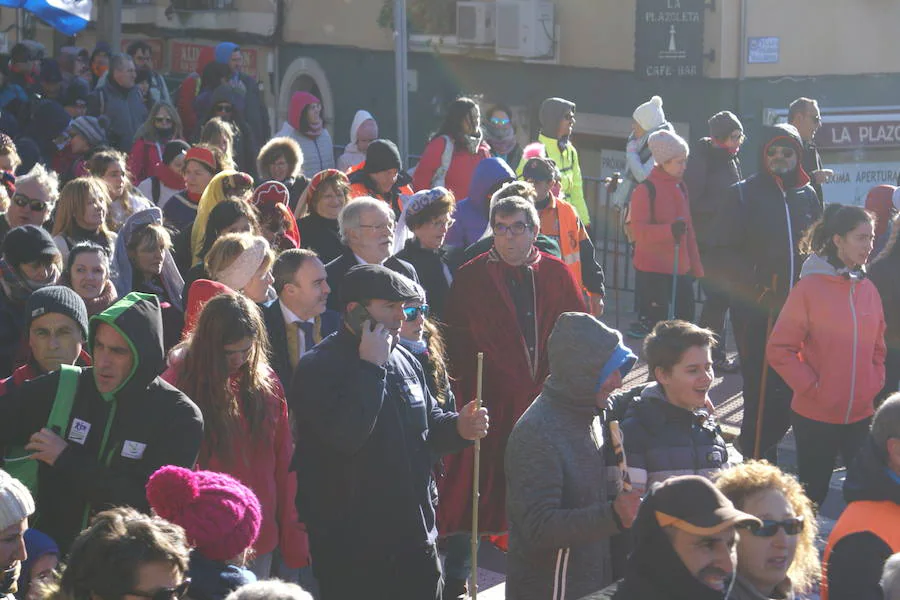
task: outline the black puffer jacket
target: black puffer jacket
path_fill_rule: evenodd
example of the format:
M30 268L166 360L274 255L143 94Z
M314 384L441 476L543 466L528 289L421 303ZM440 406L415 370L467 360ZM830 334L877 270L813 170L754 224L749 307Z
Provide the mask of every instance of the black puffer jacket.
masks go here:
M688 189L692 221L695 229L698 246L702 252L719 251L719 249L733 247L735 242L735 228L741 225L735 218L734 207L728 207L731 186L742 179L739 158L725 149L714 145L711 138L707 137L694 144L684 177Z
M692 412L669 403L661 386L654 383L643 388L640 398L628 404L621 426L629 472L636 487L649 488L653 483L663 481L673 476L690 474L710 476L727 463L728 454L717 423L714 417L701 410Z

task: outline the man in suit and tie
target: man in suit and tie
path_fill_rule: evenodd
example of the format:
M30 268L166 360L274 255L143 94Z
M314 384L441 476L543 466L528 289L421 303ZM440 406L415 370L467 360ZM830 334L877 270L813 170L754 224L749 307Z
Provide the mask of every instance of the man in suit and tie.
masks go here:
M290 249L281 253L273 266L274 287L279 298L262 307L272 350L271 364L288 394L290 389L293 370L301 356L324 338L337 330L340 324L340 316L337 312L326 309L327 300L331 291L327 281L327 274L323 264L314 251L306 249Z
M340 312L344 305L344 301L340 296L340 287L345 274L356 264L378 264L412 279L418 283L419 279L414 268L410 263L391 255L394 239L394 212L387 203L378 199L362 196L345 205L338 217L341 239L345 246L344 252L327 265L328 283L332 291L328 301L328 308Z

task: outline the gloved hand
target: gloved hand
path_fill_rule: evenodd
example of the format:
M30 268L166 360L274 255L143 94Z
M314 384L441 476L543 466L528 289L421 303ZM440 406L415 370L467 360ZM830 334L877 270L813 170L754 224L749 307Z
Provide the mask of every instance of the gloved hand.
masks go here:
M686 231L687 227L686 222L682 220L678 220L670 224L671 231L676 243L680 243L681 239L684 235Z

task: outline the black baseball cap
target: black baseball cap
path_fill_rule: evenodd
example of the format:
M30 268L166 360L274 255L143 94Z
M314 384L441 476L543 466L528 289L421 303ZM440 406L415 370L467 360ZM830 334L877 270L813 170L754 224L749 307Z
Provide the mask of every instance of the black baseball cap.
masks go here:
M403 275L381 265L361 264L352 267L344 276L341 284L340 299L344 306L351 302L362 302L374 299L390 301L413 301L420 297L414 281Z
M526 162L523 168L522 175L522 179L530 181L554 181L560 178L559 170L557 169L555 161L549 158L539 157L533 157Z

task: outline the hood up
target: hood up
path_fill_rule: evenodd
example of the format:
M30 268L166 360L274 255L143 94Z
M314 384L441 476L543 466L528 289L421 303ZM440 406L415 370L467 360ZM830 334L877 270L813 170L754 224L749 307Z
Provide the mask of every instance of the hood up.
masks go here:
M767 126L762 129L760 140L760 172L766 174L777 182L782 189L802 187L810 183L810 178L803 168L802 163L804 150L802 140L798 131L794 126L787 124L779 124L771 126ZM796 151L797 163L795 170L785 176L778 175L768 170L766 153L770 147L778 143L786 143Z
M127 219L118 233L114 255L114 263L112 280L117 290L123 294L133 289L134 283L134 270L126 248L134 232L143 227L150 224L163 225L163 217L161 209L155 206L133 214ZM184 281L178 270L170 250L166 250L163 259L162 271L160 277L169 300L178 310L182 310L181 300Z
M468 197L469 202L480 208L486 208L490 202L490 193L502 183L515 180L516 175L503 159L492 157L481 160L477 165L473 174Z
M311 104L320 103L320 100L314 95L308 92L297 92L292 95L289 106L288 115L288 124L300 133L300 122L304 109Z
M575 103L561 98L547 98L541 105L539 112L539 120L542 134L547 137L556 139L562 119L571 111L575 111L576 107Z
M619 370L623 379L638 359L623 342L620 332L610 328L591 315L585 313L569 312L559 316L549 338L548 345L550 373L543 387L555 396L564 398L578 404L593 408L596 404L596 394L600 387L615 370Z
M99 314L91 317L89 331L89 346L93 354L93 344L98 326L103 323L111 326L127 341L134 360L132 371L122 384L115 391L103 395L107 401L120 397L127 397L129 390L136 393L146 388L165 368L162 315L159 300L155 295L131 292Z

